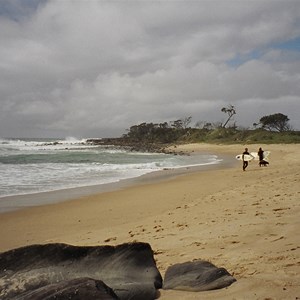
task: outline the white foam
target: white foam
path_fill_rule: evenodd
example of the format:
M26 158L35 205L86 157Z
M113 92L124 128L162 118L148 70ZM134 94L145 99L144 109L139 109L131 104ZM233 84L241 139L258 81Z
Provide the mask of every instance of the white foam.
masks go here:
M116 182L120 180L135 177L158 170L166 168L170 169L211 164L215 164L220 162L216 156L209 155L191 156L177 156L162 154L127 152L121 149L116 149L99 146L92 146L84 142L87 140L70 137L63 140L39 141L15 140L0 139L0 159L2 156L2 162L0 170L0 197L11 195L15 195L57 190L67 188L102 184Z

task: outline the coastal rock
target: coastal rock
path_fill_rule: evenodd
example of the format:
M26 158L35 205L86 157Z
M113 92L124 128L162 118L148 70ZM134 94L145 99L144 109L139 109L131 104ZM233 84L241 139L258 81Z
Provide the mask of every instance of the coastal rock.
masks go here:
M35 290L23 293L21 297L17 296L12 299L33 300L70 300L68 299L77 300L93 300L97 299L106 300L117 300L119 299L112 289L107 286L101 281L96 280L89 278L78 278L66 281L61 281L56 284L51 284L47 285Z
M98 285L98 281L102 281L113 290L119 299L138 299L151 300L157 298L157 290L162 287L162 278L156 266L153 256L153 252L149 244L145 243L129 243L116 246L97 246L83 247L59 244L33 245L12 250L0 254L0 299L28 299L30 298L22 298L32 292L34 296L34 290L39 296L39 291L44 294L49 288L50 294L54 285L61 282L61 286L68 286L69 281L71 291L75 283L71 280L78 279L78 284L82 286L89 284L90 289L84 288L86 293L101 292L96 290L91 283L92 280ZM33 297L31 299L47 299L45 298ZM79 299L89 299L87 298L76 298Z
M126 150L134 152L141 152L162 153L166 153L173 154L173 152L169 151L168 151L164 148L168 146L169 145L164 143L144 141L139 140L135 141L132 140L127 138L104 138L100 139L88 139L87 142L88 143L92 145L98 145L110 147L119 147Z
M189 291L193 291L197 292L224 288L232 284L236 280L226 269L217 267L211 263L206 261L201 260L197 260L197 261L181 263L182 264L176 264L168 268L165 275L163 289L168 289Z

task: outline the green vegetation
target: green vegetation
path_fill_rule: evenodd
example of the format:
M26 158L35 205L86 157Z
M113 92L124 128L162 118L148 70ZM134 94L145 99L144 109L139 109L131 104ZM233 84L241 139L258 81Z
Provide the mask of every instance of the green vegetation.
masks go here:
M132 126L127 134L122 137L131 142L150 143L159 143L163 144L172 143L192 143L196 142L219 143L223 143L227 144L234 143L263 143L267 144L286 143L300 143L300 131L275 132L262 129L248 130L244 129L228 128L219 127L214 129L184 128L161 127L161 124L145 123L133 126Z
M235 124L230 127L225 127L236 112L232 105L227 108L222 108L221 111L228 114L228 119L223 125L219 123L197 122L195 127L188 127L191 122L191 116L171 122L165 122L157 124L151 123L142 123L138 125L131 126L127 134L124 134L122 140L128 143L143 144L159 144L182 143L193 143L197 142L218 143L245 143L249 144L254 143L263 143L267 144L284 143L300 143L300 131L293 131L289 125L287 116L279 113L262 117L259 124L254 124L257 129L238 129Z
M282 143L300 143L300 131L277 132L273 132L262 129L248 130L229 128L219 128L208 131L206 134L202 135L196 132L189 137L189 142L196 142L221 143L227 144L236 143L245 143L249 144L254 143L275 144Z
M287 116L280 113L275 113L277 114L274 114L262 117L259 124L254 124L255 126L259 125L262 127L260 128L266 129L270 131L274 131L281 132L290 131L291 129L291 127L288 122L289 122L289 118Z

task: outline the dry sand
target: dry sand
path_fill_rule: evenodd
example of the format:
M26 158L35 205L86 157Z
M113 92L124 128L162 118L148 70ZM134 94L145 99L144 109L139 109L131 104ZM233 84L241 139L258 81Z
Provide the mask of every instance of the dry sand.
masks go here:
M241 162L236 161L233 167L189 173L158 182L141 184L124 188L120 190L82 197L71 201L21 210L0 215L0 252L14 248L35 243L61 242L76 245L113 245L134 241L149 242L154 251L158 267L163 277L167 267L173 264L198 259L208 260L220 267L225 267L238 281L225 289L198 293L175 291L161 291L161 299L300 299L300 210L299 206L300 194L300 161L299 156L300 144L295 145L249 145L249 151L256 151L260 146L271 151L269 167L259 167L256 161L251 161L246 172L242 171ZM222 145L192 144L177 147L178 151L202 151L235 155L241 153L245 146L241 145Z

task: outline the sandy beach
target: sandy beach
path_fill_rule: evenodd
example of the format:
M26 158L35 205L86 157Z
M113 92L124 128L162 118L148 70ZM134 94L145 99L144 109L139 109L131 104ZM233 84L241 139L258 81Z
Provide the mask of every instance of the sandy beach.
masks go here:
M259 167L257 161L251 161L246 171L242 172L242 162L238 161L221 168L212 168L205 171L191 172L158 180L131 185L114 191L108 191L95 195L85 196L69 201L36 207L0 214L0 252L30 244L59 242L75 245L114 245L136 241L149 243L154 251L157 266L163 277L167 268L173 264L199 259L208 260L217 266L226 268L238 280L228 288L214 291L202 292L161 291L160 299L300 299L300 205L300 173L299 144L281 145L247 145L250 151L257 151L259 147L271 151L269 167ZM206 152L234 156L242 152L246 145L224 145L190 144L175 147L177 151L196 152Z

